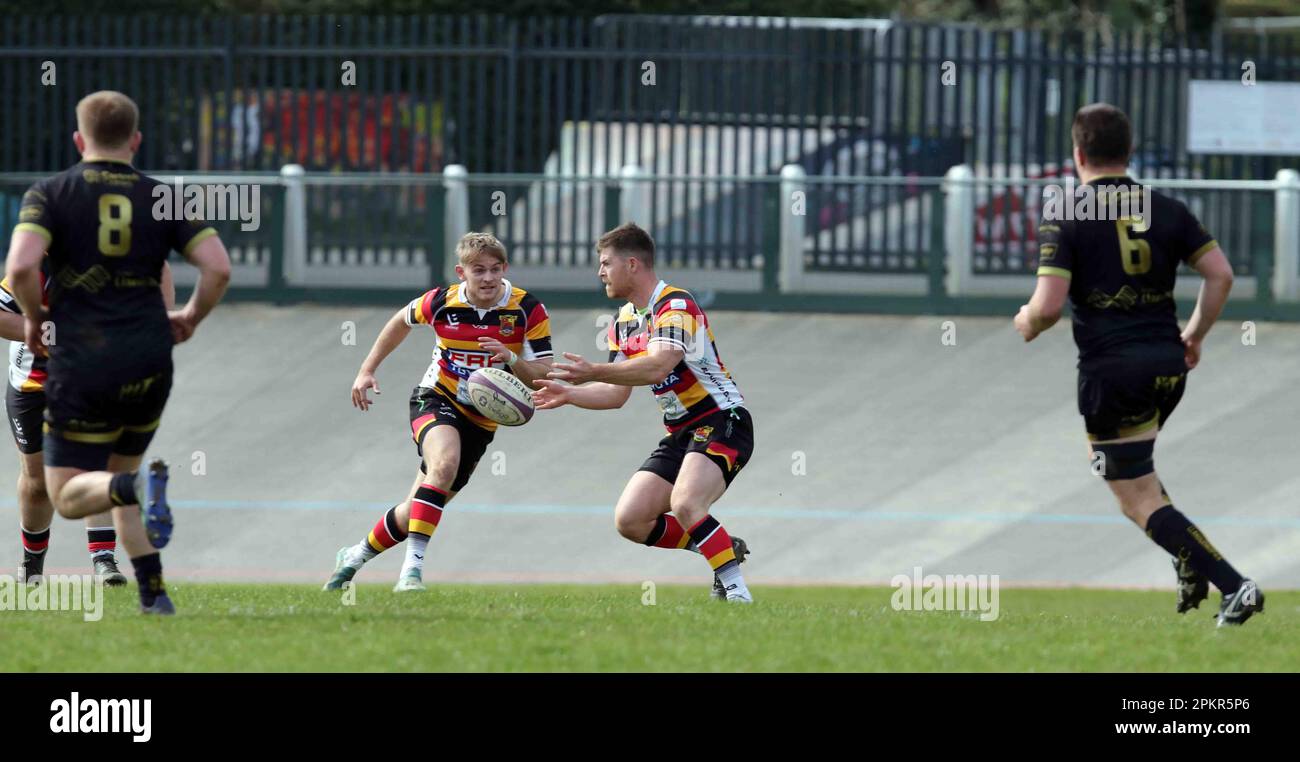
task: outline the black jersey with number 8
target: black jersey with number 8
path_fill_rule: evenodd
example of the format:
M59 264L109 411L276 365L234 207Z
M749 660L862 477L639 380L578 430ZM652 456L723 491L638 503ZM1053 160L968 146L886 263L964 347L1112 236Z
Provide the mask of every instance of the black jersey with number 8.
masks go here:
M162 184L122 162L87 159L67 170L33 185L23 197L17 230L28 230L45 237L48 247L48 299L53 331L50 349L52 373L60 366L85 369L99 365L152 365L171 354L172 338L160 287L162 267L171 250L187 252L199 242L217 232L202 220L188 221L176 213L167 195L153 191Z

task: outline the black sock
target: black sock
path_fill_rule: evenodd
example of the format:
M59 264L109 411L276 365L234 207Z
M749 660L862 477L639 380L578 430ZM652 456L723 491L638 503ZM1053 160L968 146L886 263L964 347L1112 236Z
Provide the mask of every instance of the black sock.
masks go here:
M111 479L109 487L110 500L114 506L135 505L139 503L135 487L136 472L114 474Z
M158 595L166 593L163 582L161 559L160 554L156 552L131 559L138 585L140 598L142 605L147 607L152 605Z
M1226 596L1238 591L1243 578L1210 543L1203 533L1172 505L1166 505L1152 514L1147 521L1146 533L1151 539L1176 558L1186 559L1191 567L1209 580Z

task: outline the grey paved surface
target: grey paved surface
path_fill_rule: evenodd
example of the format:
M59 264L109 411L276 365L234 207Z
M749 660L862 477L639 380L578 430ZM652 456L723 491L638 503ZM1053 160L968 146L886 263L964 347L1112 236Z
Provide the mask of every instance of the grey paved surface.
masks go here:
M928 573L999 573L1004 583L1171 587L1166 556L1121 517L1102 481L1090 475L1074 395L1073 346L1065 323L1026 347L1005 319L956 318L956 347L941 344L943 318L718 313L711 315L721 352L747 397L756 422L757 453L715 513L755 549L746 571L753 582L880 584L919 565ZM323 581L337 548L362 538L383 508L403 496L418 464L407 434L407 396L428 363L432 334L418 330L380 371L380 403L365 415L349 407L348 390L357 367L391 309L223 306L177 354L178 380L153 451L174 463L172 493L179 506L176 536L164 557L171 579ZM523 428L501 431L471 484L449 510L432 545L425 579L492 581L708 581L703 561L694 556L632 545L613 532L612 507L627 479L663 434L650 392L638 389L623 411L545 411ZM1300 327L1260 324L1256 346L1243 346L1236 323L1215 329L1183 401L1157 448L1157 465L1175 501L1239 567L1268 587L1300 587L1300 458L1295 431L1300 418ZM558 348L594 356L600 311L555 311L552 320ZM55 520L49 569L84 569L84 534L76 523ZM15 569L19 556L15 503L11 492L0 498L10 519L10 541L0 543L0 569ZM361 580L391 581L401 558L391 551L364 570ZM0 483L13 484L17 462L0 458ZM356 321L356 345L343 344L344 321ZM194 475L196 452L205 460L206 475Z

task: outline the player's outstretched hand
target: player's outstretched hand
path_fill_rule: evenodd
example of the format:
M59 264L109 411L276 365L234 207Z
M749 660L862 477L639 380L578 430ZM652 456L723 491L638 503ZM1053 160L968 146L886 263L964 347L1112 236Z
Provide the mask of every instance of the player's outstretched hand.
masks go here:
M570 403L570 386L557 381L544 379L538 379L534 382L538 388L532 393L533 401L537 409L547 410L557 408Z
M191 338L196 328L197 322L192 312L185 309L168 311L168 314L175 344L180 344Z
M367 389L374 389L376 394L381 394L374 374L363 372L359 373L351 389L351 394L352 404L363 411L367 411L373 403L367 396Z
M571 362L569 363L554 362L551 371L547 374L547 378L565 381L577 385L593 380L593 368L592 364L579 355L566 352L562 355Z
M1188 336L1183 336L1182 341L1185 348L1185 362L1188 370L1194 369L1198 365L1201 352L1201 341Z

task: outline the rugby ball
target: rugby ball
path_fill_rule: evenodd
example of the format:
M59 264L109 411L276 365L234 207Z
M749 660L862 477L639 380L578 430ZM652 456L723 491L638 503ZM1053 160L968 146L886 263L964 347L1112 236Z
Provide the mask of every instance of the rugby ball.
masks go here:
M484 417L504 426L519 426L529 422L535 411L531 390L513 374L499 368L485 368L474 371L463 383L467 384L470 401Z

